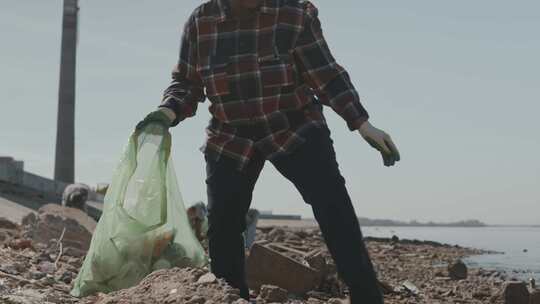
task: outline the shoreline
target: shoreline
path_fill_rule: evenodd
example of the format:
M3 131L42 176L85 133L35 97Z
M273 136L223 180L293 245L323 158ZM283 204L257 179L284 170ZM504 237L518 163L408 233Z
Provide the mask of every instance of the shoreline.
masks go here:
M495 253L491 251L436 242L393 238L366 237L366 243L385 294L385 304L423 303L427 304L446 303L467 303L476 304L485 303L502 304L502 293L508 277L505 273L496 270L473 267L468 268L464 278L456 279L449 267L468 257ZM48 246L23 246L23 231L21 227L11 233L12 241L0 240L0 302L5 299L9 303L25 304L52 303L88 304L114 303L114 296L133 296L131 302L162 303L165 299L153 293L142 292L131 295L131 290L137 291L149 286L140 285L108 295L94 296L78 299L70 296L71 285L83 261L83 256L65 252L58 257L58 249L55 242ZM305 257L304 253L317 251L333 274L326 277L320 286L302 297L291 296L285 301L276 303L301 304L317 304L328 303L329 299L344 298L347 293L345 287L337 277L333 263L317 227L302 227L270 226L268 222L262 221L257 228L257 243L262 244L277 245L282 254L301 263ZM22 244L20 248L13 247L13 244ZM181 284L175 281L167 284ZM258 301L263 304L268 302Z

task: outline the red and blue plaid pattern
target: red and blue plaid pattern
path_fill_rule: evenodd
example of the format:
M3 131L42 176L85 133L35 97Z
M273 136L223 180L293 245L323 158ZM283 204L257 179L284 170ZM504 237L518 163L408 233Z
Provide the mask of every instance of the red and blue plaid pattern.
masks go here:
M186 24L182 38L179 62L172 73L173 81L165 91L161 107L168 107L178 115L173 125L195 114L198 104L208 98L211 103L209 108L212 118L207 129L207 141L202 151L215 160L224 155L237 159L239 169L243 168L255 153L260 153L268 159L290 152L304 142L303 135L309 128L326 126L321 104L329 106L345 120L352 131L368 119L368 114L359 101L359 97L346 72L334 59L323 36L317 8L308 1L290 0L265 0L254 13L252 18L238 20L232 15L229 0L210 0L196 9Z

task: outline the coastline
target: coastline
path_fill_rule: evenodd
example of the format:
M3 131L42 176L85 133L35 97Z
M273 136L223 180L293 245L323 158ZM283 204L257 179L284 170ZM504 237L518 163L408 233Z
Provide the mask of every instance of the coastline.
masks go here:
M427 304L458 303L484 303L503 304L502 295L508 276L504 273L492 269L468 268L464 278L456 279L449 269L450 265L472 256L490 254L495 252L430 241L410 240L404 239L367 237L366 242L385 295L385 304L423 303ZM148 285L140 284L127 290L79 299L70 296L71 284L83 260L83 256L74 256L67 252L59 257L55 242L51 242L53 246L24 246L15 249L12 244L0 241L0 300L6 300L18 304L56 303L89 304L115 303L120 300L143 303L163 303L166 297L171 297L168 290L166 294L142 292ZM319 231L317 227L299 225L295 227L262 221L257 229L257 242L261 244L276 244L293 250L280 252L294 260L303 261L302 252L319 251L330 269L335 269ZM337 279L337 275L329 275L318 288L301 297L291 295L284 301L276 303L301 304L313 304L332 303L331 299L344 298L347 293L342 283ZM178 300L170 303L185 303L181 300L195 295L178 295ZM22 238L15 230L12 234L12 241ZM164 272L165 276L178 270L172 269ZM197 293L197 288L192 288L185 291ZM155 274L148 277L151 284L154 280ZM263 300L256 300L259 304L270 303ZM168 285L181 283L167 281ZM57 260L58 267L51 266Z

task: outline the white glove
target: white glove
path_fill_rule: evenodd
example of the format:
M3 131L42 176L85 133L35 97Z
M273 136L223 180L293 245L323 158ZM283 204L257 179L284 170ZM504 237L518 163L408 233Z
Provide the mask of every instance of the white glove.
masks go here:
M376 128L367 121L360 126L359 131L361 135L370 145L381 153L383 160L385 166L393 166L396 162L400 160L400 155L398 150L391 138L388 134L381 130Z

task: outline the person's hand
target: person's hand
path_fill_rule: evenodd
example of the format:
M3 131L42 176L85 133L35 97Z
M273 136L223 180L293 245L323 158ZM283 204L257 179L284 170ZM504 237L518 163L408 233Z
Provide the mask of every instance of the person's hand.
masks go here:
M359 131L361 135L370 145L381 153L383 160L385 166L393 166L396 162L400 160L400 155L398 150L391 138L388 134L381 130L376 128L367 121L360 126Z
M141 121L137 125L135 129L138 131L142 130L146 126L151 123L158 123L168 128L169 128L176 117L175 113L171 109L167 108L160 108L150 113Z

